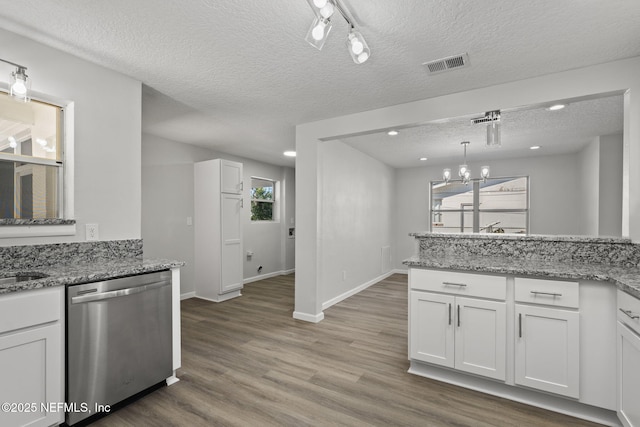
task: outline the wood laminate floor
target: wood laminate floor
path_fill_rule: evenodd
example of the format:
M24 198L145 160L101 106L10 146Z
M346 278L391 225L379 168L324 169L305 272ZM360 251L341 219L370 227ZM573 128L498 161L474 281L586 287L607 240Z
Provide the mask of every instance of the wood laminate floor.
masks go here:
M219 304L193 298L182 302L182 368L177 373L181 381L172 386L163 388L96 422L92 426L389 426L591 426L595 424L409 374L407 355L407 276L397 274L326 310L325 319L317 325L293 319L294 295L294 275L282 276L245 285L242 297Z

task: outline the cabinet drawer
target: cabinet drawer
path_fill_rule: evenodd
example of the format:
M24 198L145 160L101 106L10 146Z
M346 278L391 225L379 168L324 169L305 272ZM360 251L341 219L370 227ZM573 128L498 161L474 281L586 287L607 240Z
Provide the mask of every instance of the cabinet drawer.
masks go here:
M17 292L0 296L0 334L10 331L24 328L59 320L61 318L62 296L64 287L58 287L46 289Z
M410 285L412 289L438 292L456 295L473 296L483 298L501 300L505 300L506 296L506 277L439 270L411 269L410 274Z
M544 305L574 308L579 308L579 283L577 282L524 278L515 278L515 298L516 302L520 302Z
M623 291L618 290L617 295L617 312L618 320L627 325L636 333L640 335L640 300L630 295Z

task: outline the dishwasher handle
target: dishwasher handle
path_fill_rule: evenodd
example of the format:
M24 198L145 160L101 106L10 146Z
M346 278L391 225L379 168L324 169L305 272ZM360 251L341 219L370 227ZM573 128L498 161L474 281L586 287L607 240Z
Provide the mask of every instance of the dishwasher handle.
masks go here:
M171 281L164 280L144 285L128 288L94 294L71 297L71 304L83 303L108 299L135 294L162 287L171 284Z

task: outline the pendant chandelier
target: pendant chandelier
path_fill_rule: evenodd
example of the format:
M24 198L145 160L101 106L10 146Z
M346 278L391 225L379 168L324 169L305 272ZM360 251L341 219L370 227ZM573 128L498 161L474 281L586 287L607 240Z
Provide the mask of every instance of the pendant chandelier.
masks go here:
M468 184L472 179L470 170L467 164L466 158L467 146L471 143L468 141L462 141L460 145L463 145L464 152L463 163L459 166L458 171L458 175L460 179L463 184ZM490 166L481 166L481 178L484 182L489 177L490 173ZM443 171L443 180L446 184L451 180L452 172L450 168L445 168Z

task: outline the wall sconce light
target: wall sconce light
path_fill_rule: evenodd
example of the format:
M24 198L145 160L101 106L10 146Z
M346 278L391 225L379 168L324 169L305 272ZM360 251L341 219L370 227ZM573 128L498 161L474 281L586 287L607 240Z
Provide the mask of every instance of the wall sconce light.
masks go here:
M9 87L8 89L9 95L17 100L24 102L28 102L30 100L29 95L29 91L31 87L31 82L26 73L27 67L2 59L0 61L16 67L16 70L10 74Z
M307 0L315 15L314 20L306 35L305 40L310 44L319 50L321 50L332 27L331 18L337 10L349 25L350 29L346 42L350 54L353 60L357 64L361 64L365 62L369 59L371 52L369 47L361 33L356 30L352 20L346 13L339 0Z

